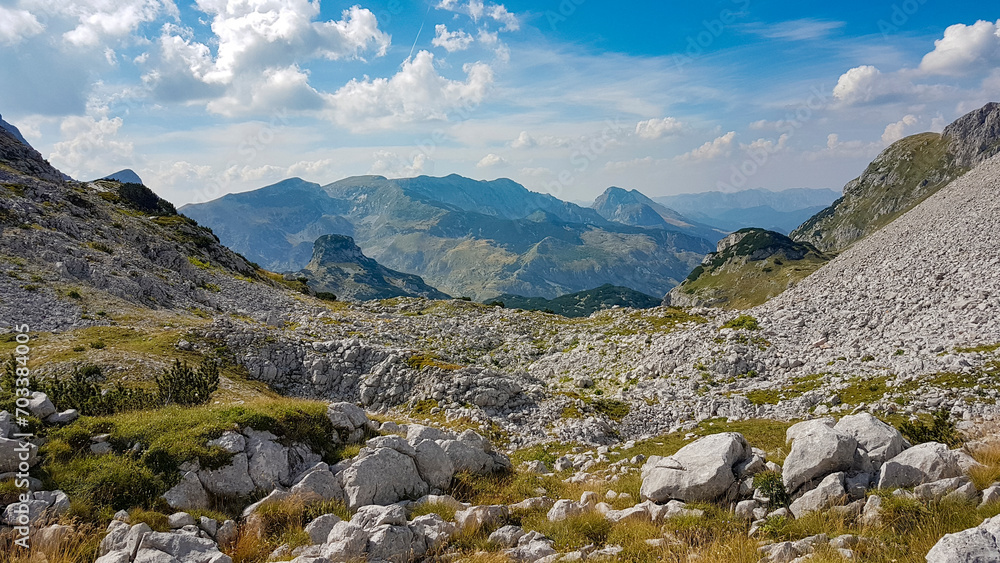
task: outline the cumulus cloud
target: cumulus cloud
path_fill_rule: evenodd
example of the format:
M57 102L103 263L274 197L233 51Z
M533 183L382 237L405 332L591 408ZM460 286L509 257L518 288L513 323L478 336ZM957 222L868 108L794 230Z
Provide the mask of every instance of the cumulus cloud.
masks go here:
M635 132L639 137L652 140L661 138L666 135L671 135L680 132L683 128L683 124L675 118L671 117L666 117L661 119L652 119L640 122L636 125Z
M281 108L295 111L318 110L324 107L325 102L323 96L308 84L308 73L301 70L296 64L286 68L274 68L265 70L258 79L250 81L237 81L230 90L230 94L209 102L206 107L209 111L223 115L234 116L249 112L266 112Z
M211 28L216 37L207 44L196 40L192 29L168 23L163 25L156 60L148 62L150 68L142 77L157 101L178 102L208 100L207 109L227 116L280 109L304 110L319 109L325 105L324 97L309 84L309 73L299 65L313 59L355 59L373 51L377 57L384 55L391 41L390 37L379 29L375 15L371 11L355 6L343 11L340 20L318 21L319 4L303 0L269 0L265 2L248 2L241 0L199 0L197 7L212 18ZM216 45L214 54L209 45Z
M786 148L789 138L789 134L782 134L777 141L761 138L754 141L748 144L740 144L740 148L750 154L772 154L780 151Z
M29 37L37 35L43 32L45 28L32 13L25 10L12 9L0 6L0 43L8 45L14 45Z
M883 142L887 145L899 140L905 136L904 131L907 127L917 124L918 120L916 116L908 114L903 117L900 121L887 125L881 138Z
M449 32L446 25L440 24L435 26L436 35L432 41L432 45L446 49L449 52L461 51L466 49L473 43L474 39L471 35L461 30L453 31Z
M117 137L124 121L119 117L110 118L106 115L69 116L63 120L60 126L61 141L55 144L48 159L59 168L77 178L86 179L108 173L111 168L130 166L133 152L133 144Z
M466 81L450 80L440 75L434 65L434 55L427 51L421 51L411 59L405 62L399 72L390 78L353 80L328 97L332 120L354 130L364 130L371 127L386 128L407 122L447 119L448 113L463 108L470 108L482 102L493 82L493 73L489 65L482 63L466 64L463 69L466 74Z
M724 135L706 143L699 147L691 151L680 156L679 159L693 161L701 161L713 159L730 154L732 145L736 134L733 130Z
M162 13L173 14L176 10L173 2L163 3L157 0L123 0L112 2L101 0L35 0L32 4L35 10L47 13L56 18L69 18L76 21L75 27L61 35L65 41L75 47L96 47L109 38L121 38L130 35L143 23L154 21Z
M981 72L984 68L992 68L1000 64L1000 19L995 23L981 20L970 26L963 24L952 25L946 29L943 38L935 41L935 49L924 56L918 69L924 73L956 76L964 74L971 70Z
M509 163L502 156L491 153L481 159L476 165L477 168L495 168L506 167Z
M840 77L833 91L834 97L842 102L849 104L871 101L877 95L876 90L882 74L878 68L870 65L864 65L849 70Z
M509 146L514 149L518 149L533 148L538 146L553 147L566 147L570 145L570 141L564 138L549 136L534 137L527 131L521 131L518 137L509 143Z
M433 164L424 153L415 153L409 161L400 157L396 152L381 150L373 154L374 162L369 170L369 174L380 175L390 178L396 178L413 177L432 172Z

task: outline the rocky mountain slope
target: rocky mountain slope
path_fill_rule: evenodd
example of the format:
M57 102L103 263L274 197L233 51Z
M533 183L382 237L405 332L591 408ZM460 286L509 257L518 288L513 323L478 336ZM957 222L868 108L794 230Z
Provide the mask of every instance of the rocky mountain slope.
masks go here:
M533 311L543 311L567 317L587 317L596 312L617 307L625 307L635 309L646 309L658 306L661 300L625 287L618 287L606 284L597 288L565 295L553 299L531 298L508 294L500 295L494 302L503 303L506 307Z
M609 222L594 211L532 192L508 180L482 182L451 176L392 180L381 177L349 178L323 187L294 179L252 192L228 195L210 203L185 206L181 211L214 229L226 244L268 268L283 271L299 269L308 262L314 240L325 233L352 236L364 252L388 268L421 276L426 282L447 293L483 300L507 293L550 298L611 282L657 296L672 287L711 249L708 241L675 230L638 228Z
M863 174L845 186L843 197L801 225L790 235L793 239L812 243L822 251L839 251L889 223L976 165L1000 151L1000 104L991 103L960 118L945 128L941 134L927 133L910 136L894 143L876 158Z
M778 232L786 235L804 221L827 207L843 194L834 190L797 188L775 191L758 188L733 192L712 191L708 192L655 197L655 201L693 219L731 232L744 228L762 228Z
M323 235L315 241L312 260L295 275L307 279L309 287L318 292L334 294L338 299L357 301L398 297L421 297L429 299L449 299L449 296L424 283L421 277L388 269L364 255L351 238L343 235Z
M218 363L222 375L209 403L79 417L38 391L28 401L34 430L31 514L39 547L50 561L215 561L283 559L306 563L358 560L618 560L789 561L806 555L877 562L963 554L970 540L996 541L992 517L1000 507L999 462L971 446L964 450L942 443L910 444L890 425L943 410L966 431L993 432L1000 413L1000 241L1000 156L988 159L879 231L856 243L787 292L739 316L714 309L609 309L575 319L461 301L402 297L354 304L312 298L304 284L259 270L145 188L110 181L67 182L32 149L0 131L0 315L31 326L29 364L36 381L69 380L87 370L101 389L152 387L173 362ZM0 470L13 469L16 423L0 412ZM0 493L4 522L16 522L15 488L8 479ZM59 560L44 542L70 542L78 551ZM17 352L19 339L5 326L0 355ZM9 548L12 530L4 527L0 539Z
M655 202L637 190L628 191L621 188L611 187L595 200L591 207L606 220L627 225L649 228L657 228L681 231L714 242L726 234L718 229L694 222L675 211Z
M760 229L742 229L718 242L716 253L709 254L681 285L671 290L663 300L664 305L682 307L717 306L743 309L759 305L781 293L818 269L830 259L810 244L796 242L779 233Z

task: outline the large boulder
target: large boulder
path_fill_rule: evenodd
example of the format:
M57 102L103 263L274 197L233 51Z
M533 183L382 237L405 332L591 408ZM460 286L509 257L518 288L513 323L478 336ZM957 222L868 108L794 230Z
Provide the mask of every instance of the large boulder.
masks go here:
M38 447L28 442L17 439L0 438L0 473L18 472L22 454L28 456L27 462L31 468L41 460L38 457Z
M674 499L686 501L712 501L722 496L736 481L733 467L751 456L751 450L743 436L737 433L721 433L701 438L685 446L672 456L666 457L653 456L642 468L642 483L640 492L643 498L659 503Z
M209 539L200 538L192 534L152 532L143 535L139 548L139 553L148 550L153 550L167 554L179 561L186 563L233 563L230 558L220 552L217 545ZM136 561L139 561L140 555L136 555Z
M43 419L54 414L58 411L46 394L42 392L34 391L31 395L28 405L29 411L36 417Z
M291 494L307 502L312 501L321 501L334 500L343 501L345 496L342 486L336 476L323 464L310 471L296 484L291 489Z
M243 433L246 438L246 451L249 457L248 471L253 482L256 487L263 490L270 490L278 486L290 484L290 473L288 449L275 441L276 437L269 432L261 432L251 429L244 429Z
M247 454L241 452L234 455L230 463L216 470L201 469L198 473L199 479L206 490L217 495L233 497L248 496L255 488L255 484L249 473L249 463Z
M786 432L786 439L792 446L783 466L782 475L784 486L790 493L798 490L802 485L835 472L848 471L855 465L857 441L853 436L839 432L832 427L832 420L824 419L801 422L790 427Z
M907 446L905 439L897 429L867 413L859 413L841 418L833 428L837 431L852 436L857 440L858 445L866 450L871 461L879 465L901 453Z
M428 484L422 480L413 459L391 448L379 448L362 454L349 468L338 474L348 505L353 509L363 506L375 504L384 505L395 503L404 499L416 499L430 492Z
M334 441L352 443L360 442L364 436L369 421L363 409L351 403L340 402L329 404L327 411L327 416L337 434Z
M906 450L885 462L880 469L878 487L885 489L911 487L943 479L962 476L961 468L955 455L945 444L931 442L918 445Z
M196 472L190 471L183 475L181 481L176 485L167 491L163 496L169 506L177 510L194 509L204 509L209 507L209 498Z
M816 488L807 492L790 504L789 509L795 518L799 518L809 513L823 510L831 506L843 503L847 496L847 492L844 485L845 474L841 471L825 477Z
M419 473L422 478L431 488L443 490L448 489L455 471L454 466L444 449L434 441L428 440L422 440L414 444L415 455L414 459Z
M995 517L984 522L980 526L944 536L933 546L926 556L927 563L994 563L1000 560L1000 517Z

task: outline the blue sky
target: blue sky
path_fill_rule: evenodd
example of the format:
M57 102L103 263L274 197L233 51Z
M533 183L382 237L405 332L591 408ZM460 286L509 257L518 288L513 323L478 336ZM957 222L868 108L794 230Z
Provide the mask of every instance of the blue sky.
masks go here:
M993 3L926 0L806 3L753 0L719 0L697 3L582 0L510 1L462 0L346 2L293 0L0 0L0 110L51 162L76 178L92 179L126 167L134 168L155 191L177 203L202 201L297 176L324 184L359 173L396 176L461 174L482 179L509 177L533 189L571 200L590 200L611 185L638 189L652 196L719 189L813 187L840 188L891 142L913 132L938 131L960 115L1000 96L1000 10Z

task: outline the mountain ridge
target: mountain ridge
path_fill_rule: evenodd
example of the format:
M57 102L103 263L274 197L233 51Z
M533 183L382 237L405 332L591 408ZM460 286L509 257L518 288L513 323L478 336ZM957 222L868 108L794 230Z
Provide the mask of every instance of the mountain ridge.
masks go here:
M477 181L454 175L441 178L423 177L391 180L380 176L351 177L323 186L293 178L255 191L228 195L213 202L184 206L181 211L212 227L224 242L266 267L283 271L300 269L311 257L312 241L325 233L352 236L364 253L392 270L416 274L445 293L484 300L505 293L551 298L593 287L595 283L615 283L653 294L665 293L712 247L709 241L672 229L647 229L610 222L594 211L531 191L509 180Z

